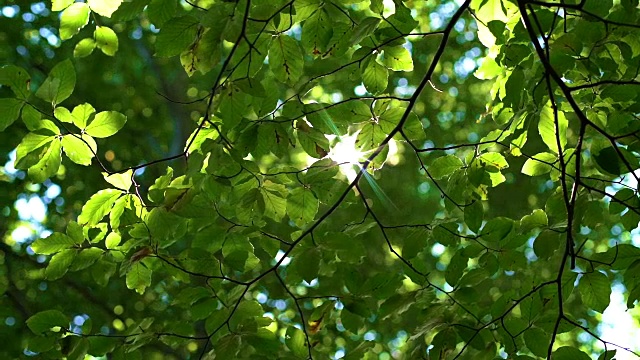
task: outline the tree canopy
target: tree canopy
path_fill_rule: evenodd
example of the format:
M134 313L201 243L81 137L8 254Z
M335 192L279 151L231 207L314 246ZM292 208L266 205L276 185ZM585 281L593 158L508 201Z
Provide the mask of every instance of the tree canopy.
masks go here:
M640 318L640 198L638 192L640 161L640 10L638 0L86 0L11 0L0 7L0 151L3 157L0 178L0 330L2 358L85 359L525 359L608 359L640 356L635 344L602 336L603 311L612 305L612 293L619 292L636 326Z

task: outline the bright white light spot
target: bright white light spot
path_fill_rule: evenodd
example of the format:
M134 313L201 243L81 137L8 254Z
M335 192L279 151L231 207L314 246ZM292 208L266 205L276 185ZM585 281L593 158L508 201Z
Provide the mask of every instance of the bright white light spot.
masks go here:
M344 357L345 355L345 351L341 349L342 350L337 350L334 356L334 359L340 359Z
M18 11L17 6L6 6L2 8L1 12L3 16L10 18L14 17L17 13Z
M61 187L56 184L51 184L47 189L45 192L45 196L50 199L54 199L61 194Z
M341 137L336 139L336 136L328 135L327 137L330 142L337 140L329 152L328 157L340 165L340 171L347 177L349 181L353 181L357 175L357 172L353 165L358 165L362 158L364 157L365 153L359 150L356 145L356 141L358 133L355 134Z
M82 316L78 315L74 317L73 322L74 324L78 326L82 326L86 320L86 318Z
M432 247L431 254L435 257L437 257L443 254L446 249L445 246L439 243L437 243Z
M626 302L623 295L624 287L618 284L613 286L612 292L610 298L610 304L602 315L602 322L599 327L601 336L604 340L609 341L622 346L631 346L632 349L639 349L637 339L640 339L640 329L635 323L631 313L626 308ZM637 359L637 357L629 352L618 350L616 354L616 359L621 360L626 360ZM603 350L602 344L596 341L597 346Z
M366 89L362 83L354 88L354 91L355 95L360 96L364 96L366 93L367 92Z
M383 4L384 8L383 16L387 17L390 16L395 13L395 4L393 0L383 0Z
M21 243L29 239L33 236L33 230L30 228L26 226L19 226L11 232L11 237L15 242L20 243Z
M46 209L45 205L42 200L38 196L33 196L27 201L24 199L18 199L15 204L15 206L18 212L20 219L25 220L32 220L38 222L43 222L46 216Z
M262 304L266 303L268 299L267 295L263 293L259 293L256 297L256 300L261 304Z
M305 280L303 280L303 284L308 287L313 287L317 285L318 284L318 280L319 279L315 278L309 283Z
M284 256L284 251L280 250L278 250L278 252L275 257L276 262L279 262ZM282 262L281 265L285 266L289 264L291 260L291 258L290 257L286 257Z

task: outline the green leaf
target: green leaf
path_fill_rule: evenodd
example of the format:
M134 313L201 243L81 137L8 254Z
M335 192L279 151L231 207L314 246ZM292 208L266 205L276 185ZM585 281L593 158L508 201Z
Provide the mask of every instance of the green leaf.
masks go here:
M383 0L371 0L370 8L372 12L379 14L382 14L383 10L384 12L384 7Z
M543 152L535 155L525 161L521 171L523 174L531 176L537 176L542 175L548 173L552 170L553 166L558 160L557 155L547 152Z
M445 272L445 279L449 285L454 286L456 285L462 276L463 272L467 268L467 264L469 259L462 251L457 251L453 256L450 261Z
M298 357L305 358L308 356L308 350L306 344L306 337L303 331L295 327L291 326L287 328L285 339L285 343L289 349L293 352L294 355Z
M457 156L453 155L445 155L434 160L428 168L429 173L434 179L438 180L443 178L451 174L462 167L463 163Z
M237 358L236 354L240 351L242 342L241 341L241 337L237 335L228 334L223 337L217 341L217 343L213 346L216 356L219 356L221 358L230 359Z
M59 252L54 255L50 260L45 270L45 275L47 279L51 281L56 280L62 277L68 271L78 252L76 249L67 249Z
M156 27L160 28L169 20L173 18L177 11L177 2L172 0L152 0L148 6L146 10L149 19Z
M107 236L105 240L105 247L108 249L115 249L119 245L121 241L121 237L118 233L112 232L107 235Z
M362 77L364 85L367 91L375 95L384 92L387 87L388 83L388 71L385 67L381 65L374 59L364 62L364 68L361 66Z
M122 2L122 0L87 0L88 4L91 10L92 11L100 15L105 17L110 18L113 13L118 9Z
M31 106L25 106L22 110L22 119L24 123L28 130L34 131L42 127L44 122L41 117L41 113L40 113L35 109Z
M318 210L319 202L311 190L299 187L291 191L287 197L287 204L286 209L290 219L296 223L299 227L303 227L311 222L314 218Z
M620 175L628 173L635 170L639 167L637 158L625 148L609 146L599 150L592 148L593 154L593 158L598 166L607 173L615 175Z
M85 38L85 39L80 40L76 45L73 53L74 57L79 58L85 57L90 55L96 47L96 43L94 39L89 38Z
M83 232L83 228L75 221L71 221L67 224L66 233L75 243L76 244L80 244L84 242L85 238Z
M269 66L276 78L291 85L297 81L302 74L304 62L303 55L300 49L298 42L291 37L286 35L279 35L269 49Z
M538 328L530 328L524 332L524 340L526 345L533 354L539 357L546 357L548 348L549 346L550 338L549 334Z
M119 21L127 21L132 20L138 17L142 13L145 8L149 4L150 0L132 0L134 1L122 3L116 11L112 15L112 19ZM174 4L174 10L175 8L175 1Z
M557 119L552 107L550 101L541 111L538 126L539 133L543 140L550 150L557 154L559 153L558 148L558 141L564 152L567 141L566 136L566 132L568 125L568 121L562 111L557 110ZM556 121L558 126L559 132L556 131Z
M616 193L614 197L617 201L612 200L609 204L609 210L610 214L618 214L625 210L628 207L633 207L638 205L639 200L634 190L627 188L623 188Z
M54 233L45 238L40 238L35 241L31 244L31 247L34 252L38 254L50 255L59 252L59 251L73 247L76 243L72 238L64 234L60 233Z
M121 191L113 189L107 189L96 192L85 204L78 218L78 223L93 226L102 220L110 211L117 198L123 195Z
M332 23L328 14L324 10L320 9L313 13L304 23L302 30L302 44L305 49L308 52L316 56L323 54L327 50L327 46L333 35Z
M152 271L145 266L140 262L136 262L131 266L127 272L126 277L126 284L127 288L134 290L140 294L144 294L146 288L151 285Z
M490 80L503 73L504 71L502 67L496 63L495 59L489 57L485 57L482 63L474 73L474 76L481 80Z
M95 118L89 123L85 129L85 132L93 137L102 138L108 137L118 132L123 127L127 120L126 116L116 111L104 111L95 115Z
M110 175L106 173L102 173L105 180L112 185L118 189L125 191L129 190L133 182L132 178L133 172L132 170L128 170L123 173L116 173Z
M54 107L69 97L73 92L76 82L76 73L72 63L68 58L54 66L46 79L36 92L36 96L48 102L52 103ZM78 4L83 4L81 3L75 3L70 8Z
M183 17L174 18L167 22L161 29L156 40L156 55L162 57L169 57L178 55L194 42L199 26L199 21L195 18L191 16L181 16Z
M613 349L615 350L609 350L602 353L598 358L598 360L613 360L616 354L617 350Z
M110 56L114 56L118 49L118 38L115 32L111 28L103 26L97 26L94 32L95 45L106 55Z
M69 328L69 319L61 312L57 310L46 310L35 314L28 319L27 319L26 323L29 328L34 334L39 335L56 327L65 328Z
M536 228L546 227L548 224L548 219L546 214L543 210L539 209L535 209L530 215L526 215L520 219L520 227L519 232L525 234L532 230Z
M16 149L16 158L15 167L18 169L26 169L36 163L40 158L39 156L35 158L35 162L27 156L34 153L39 149L48 144L56 138L55 135L48 130L44 129L42 130L37 130L26 135Z
M413 63L411 55L408 49L403 46L395 46L391 47L383 47L383 64L388 68L394 71L413 71Z
M487 152L479 156L480 160L488 165L495 167L500 170L504 169L509 167L508 163L503 155L499 153L493 152Z
M514 226L514 221L508 218L504 217L497 217L488 221L483 227L480 236L485 240L491 242L497 242L501 241L507 237L512 230Z
M41 183L57 173L61 163L61 141L56 140L51 142L43 156L35 165L29 167L28 172L30 178L36 183Z
M20 67L12 65L7 65L0 67L0 85L4 85L9 86L18 99L26 100L30 94L30 77L26 70Z
M292 270L296 273L301 276L302 279L309 283L313 280L319 276L319 272L320 264L321 254L319 250L315 248L311 248L306 250L300 254L294 257L293 263L290 265Z
M592 309L601 313L603 313L610 303L611 287L611 283L606 275L597 271L594 271L583 275L578 286L584 303Z
M482 224L484 213L484 208L481 200L477 200L472 203L464 208L464 220L467 225L472 232L477 233L480 228Z
M92 105L88 104L89 103L85 103L75 107L71 113L72 117L72 121L74 125L81 129L85 128L89 119L96 112Z
M350 44L352 45L359 44L366 37L372 35L375 30L381 22L381 19L377 17L367 17L361 20L357 26L353 31L350 38Z
M75 2L64 10L61 14L60 21L60 40L66 40L72 37L79 32L80 29L87 25L89 19L90 9L87 3Z
M62 143L63 151L70 160L80 165L89 166L97 150L97 146L93 138L85 134L80 135L74 134L68 134L62 137Z
M82 249L77 255L69 269L71 271L77 271L85 269L89 267L95 263L105 252L101 249L96 247L92 247L90 248Z
M265 183L263 187L260 190L264 204L265 211L265 215L270 217L277 222L281 221L284 216L286 212L286 200L281 196L285 191L284 187L278 184L269 183Z
M54 115L56 119L62 122L68 123L72 123L73 119L70 111L67 109L63 107L56 107L54 110Z
M570 346L564 346L557 349L553 352L552 357L555 360L589 360L592 358L585 353L574 347Z
M0 98L0 131L4 131L8 127L20 116L20 111L24 104L24 102L20 100L12 98Z

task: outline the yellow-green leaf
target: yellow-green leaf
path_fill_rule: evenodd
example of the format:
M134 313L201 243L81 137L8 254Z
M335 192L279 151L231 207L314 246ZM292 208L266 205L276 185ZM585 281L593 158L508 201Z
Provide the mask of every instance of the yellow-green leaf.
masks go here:
M35 241L31 244L31 247L34 252L38 254L49 255L54 254L62 250L72 248L76 243L72 238L64 234L60 233L54 233L45 238L40 238Z
M92 11L100 15L105 17L110 18L113 13L118 9L122 2L122 0L87 0L88 4L91 10Z
M25 100L29 97L30 93L30 77L26 70L20 67L12 65L7 65L0 67L0 85L4 85L9 86L15 95L20 99Z
M51 102L54 106L60 103L69 97L73 92L76 82L76 75L74 67L71 61L67 59L54 66L46 79L36 92L36 96L48 102Z
M61 13L60 22L60 36L61 40L69 39L79 32L80 29L87 25L90 12L89 7L86 3L76 2L69 6Z
M4 130L14 122L19 117L21 108L24 104L24 102L20 100L12 98L2 98L0 101L0 131Z
M111 28L103 26L97 26L94 32L94 36L97 47L102 50L103 53L109 56L114 56L118 49L118 38L115 32Z
M555 154L545 152L537 154L527 160L524 164L521 171L524 175L535 176L542 175L548 173L552 170L553 166L558 160Z
M92 137L86 134L68 134L62 137L62 141L63 151L70 160L78 164L87 166L91 164L92 159L97 149L97 145Z
M96 47L96 43L94 39L90 38L86 38L84 39L83 39L77 43L74 49L74 57L79 58L85 57L91 54L95 48Z
M122 190L127 191L129 190L132 184L132 174L133 174L132 170L128 170L123 173L119 173L111 174L103 173L104 179L109 183L118 189Z
M59 167L61 163L61 142L56 140L51 142L43 157L33 166L29 167L28 172L31 179L36 183L40 183L57 173Z
M378 94L384 92L387 87L388 83L388 72L387 68L379 64L375 59L363 62L366 64L362 70L362 77L364 85L368 92L374 94Z
M151 283L151 279L152 271L145 266L141 262L137 262L132 264L128 271L126 275L126 282L127 288L134 290L140 294L143 294L145 290Z
M100 222L104 216L108 214L116 200L122 193L121 191L114 189L106 189L97 192L88 200L82 208L80 215L78 217L78 223L93 226Z
M95 115L95 118L89 123L85 129L85 132L90 135L97 138L103 138L108 137L118 132L123 127L126 122L127 118L126 116L116 111L104 111Z

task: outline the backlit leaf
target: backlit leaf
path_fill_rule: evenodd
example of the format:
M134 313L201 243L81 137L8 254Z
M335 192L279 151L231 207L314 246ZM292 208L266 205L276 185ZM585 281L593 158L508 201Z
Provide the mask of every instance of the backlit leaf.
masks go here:
M118 132L123 127L127 120L127 116L115 111L104 111L96 114L94 119L89 123L85 129L86 133L94 137L101 138L108 137Z
M61 40L69 39L79 32L80 29L87 25L89 19L90 9L86 3L76 2L67 7L61 14L60 21L60 36Z
M87 0L88 4L91 10L92 11L102 16L109 18L118 8L121 4L123 0Z
M102 220L103 217L109 213L117 198L123 195L121 191L113 189L107 189L96 192L85 204L78 218L79 224L95 225Z
M76 73L73 65L71 61L67 59L55 65L45 80L36 92L36 96L55 105L60 103L69 97L73 92L76 82ZM83 4L81 3L75 3L70 8L78 4Z

